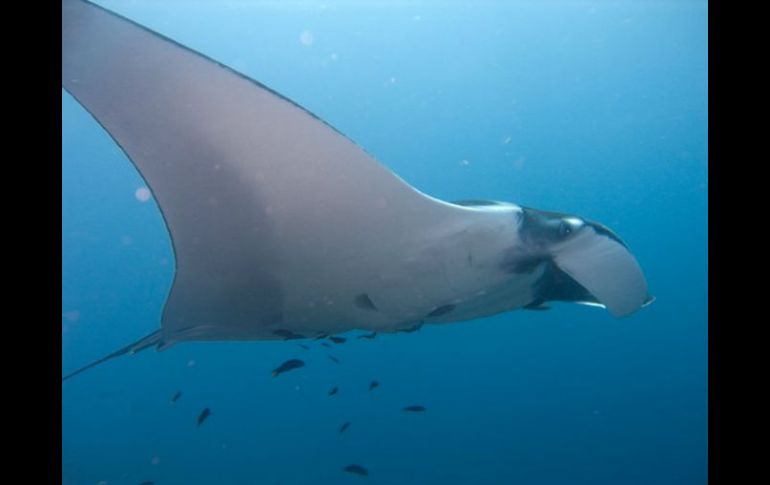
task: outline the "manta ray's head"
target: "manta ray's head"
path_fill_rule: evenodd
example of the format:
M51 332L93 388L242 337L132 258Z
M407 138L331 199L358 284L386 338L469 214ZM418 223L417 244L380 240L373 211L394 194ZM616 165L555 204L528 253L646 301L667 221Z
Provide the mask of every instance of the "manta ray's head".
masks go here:
M615 317L629 315L653 300L648 293L646 280L636 260L624 242L612 231L604 225L573 215L523 207L516 213L518 228L518 243L506 256L503 266L505 270L514 273L528 273L544 267L543 276L538 280L535 304L556 300L604 306Z

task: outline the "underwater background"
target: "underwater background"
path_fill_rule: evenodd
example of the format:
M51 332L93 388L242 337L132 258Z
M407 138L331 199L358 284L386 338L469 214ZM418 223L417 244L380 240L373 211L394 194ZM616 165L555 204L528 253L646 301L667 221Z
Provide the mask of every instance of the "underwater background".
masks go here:
M627 318L615 319L602 309L555 303L550 311L517 311L469 322L426 326L414 333L380 334L373 340L352 338L328 348L315 341L184 343L162 352L152 350L115 359L62 384L62 484L218 484L703 484L707 476L708 125L707 1L384 2L106 1L95 2L230 66L290 98L339 129L416 188L441 200L490 199L575 214L607 224L624 239L642 266L656 302ZM156 204L144 196L144 181L119 148L80 105L62 90L62 367L66 373L158 329L161 309L172 280L174 263L170 240ZM291 357L305 360L306 366L273 379L270 371ZM350 463L367 468L368 477L342 471ZM205 407L212 415L199 427L195 420ZM423 413L403 413L408 405L425 406Z

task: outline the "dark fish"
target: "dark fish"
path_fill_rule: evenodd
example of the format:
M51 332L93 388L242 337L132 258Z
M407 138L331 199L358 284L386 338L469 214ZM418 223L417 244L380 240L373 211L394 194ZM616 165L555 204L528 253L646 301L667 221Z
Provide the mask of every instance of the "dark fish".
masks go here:
M290 359L282 364L278 367L272 371L272 376L275 377L282 373L295 369L300 368L304 366L304 362L298 359Z
M377 333L378 332L371 332L373 333L360 335L356 338L361 339L363 338L368 339L373 339L376 337Z
M345 432L349 427L351 423L349 422L345 422L340 428L339 433L341 434Z
M298 344L300 347L306 350L307 350L311 349L306 345L302 344Z
M330 355L329 355L329 359L338 364L341 362L335 357Z
M334 387L329 391L328 395L331 396L337 393L338 391L338 387Z
M153 481L146 481L139 484L140 485L154 485L155 482Z
M403 408L403 411L414 412L422 412L426 410L426 408L422 406L418 405L414 405Z
M326 342L322 342L321 345L325 347L330 348L331 346L327 343Z
M360 465L352 464L352 465L345 466L344 471L354 474L356 474L364 476L368 476L368 471Z
M340 337L330 336L329 339L330 340L336 344L341 344L346 342L346 338Z
M200 426L208 417L211 413L209 408L205 408L200 414L197 419L197 425Z
M326 338L328 335L324 333L321 334L314 338L314 340L318 340Z
M181 391L177 391L172 397L171 399L171 403L173 403L175 402L181 397L182 393Z
M379 385L378 381L375 380L370 383L369 388L370 391L374 389L379 386Z
M297 334L289 330L284 329L274 330L273 334L283 337L285 340L298 339L302 339L306 338L303 335Z

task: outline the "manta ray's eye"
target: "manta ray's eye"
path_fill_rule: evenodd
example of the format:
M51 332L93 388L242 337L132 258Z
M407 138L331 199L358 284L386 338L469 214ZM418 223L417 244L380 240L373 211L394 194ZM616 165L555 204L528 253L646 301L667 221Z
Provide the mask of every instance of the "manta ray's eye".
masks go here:
M561 219L558 232L560 238L565 239L570 236L580 228L584 224L580 219L570 217L570 218Z

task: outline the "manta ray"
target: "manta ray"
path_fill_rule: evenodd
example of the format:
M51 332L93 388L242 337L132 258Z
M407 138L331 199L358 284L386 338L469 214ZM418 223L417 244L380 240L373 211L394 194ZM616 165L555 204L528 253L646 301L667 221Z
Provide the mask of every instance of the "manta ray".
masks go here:
M266 340L327 336L353 329L380 332L410 331L422 325L471 320L517 309L543 309L546 302L559 301L601 306L615 317L628 316L652 301L643 272L625 243L606 226L575 215L545 211L506 202L482 200L442 201L417 190L324 120L266 86L214 60L115 13L84 0L62 0L62 86L99 123L137 168L157 203L171 239L176 269L157 331L68 375L63 380L111 358L155 346L160 350L183 341Z

